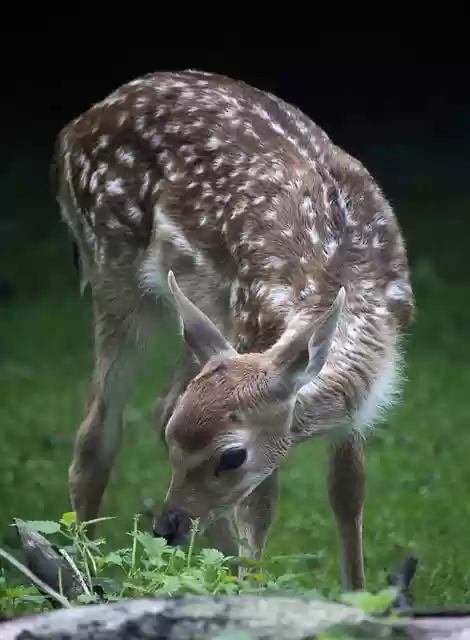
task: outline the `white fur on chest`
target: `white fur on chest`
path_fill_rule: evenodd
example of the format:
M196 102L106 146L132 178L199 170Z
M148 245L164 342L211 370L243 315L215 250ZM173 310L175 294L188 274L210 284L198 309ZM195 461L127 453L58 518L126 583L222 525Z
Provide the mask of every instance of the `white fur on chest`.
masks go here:
M362 397L357 408L352 415L337 423L332 422L319 425L309 425L305 433L297 430L296 435L299 442L314 436L328 434L334 439L345 432L355 432L365 437L368 431L387 417L387 411L399 398L403 378L401 374L403 358L400 350L395 346L391 346L387 354L383 359L374 378L371 383L368 392ZM303 412L302 405L307 408L310 404L315 414L316 396L320 391L316 381L312 381L300 389L297 398L301 400L299 412ZM334 370L334 364L329 364L331 375ZM298 422L302 424L303 418ZM322 384L328 384L325 380Z
M401 390L402 376L402 360L401 353L395 345L389 352L383 362L378 374L374 380L367 395L363 399L359 407L354 414L351 427L364 435L366 431L374 426L386 417L387 411L398 399Z

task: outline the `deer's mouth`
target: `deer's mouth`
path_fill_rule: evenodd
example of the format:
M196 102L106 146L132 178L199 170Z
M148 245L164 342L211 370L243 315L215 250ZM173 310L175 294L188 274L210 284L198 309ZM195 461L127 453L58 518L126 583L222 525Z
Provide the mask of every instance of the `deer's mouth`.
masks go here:
M174 546L181 545L185 543L189 540L191 532L191 525L194 518L185 510L178 508L169 508L164 510L154 518L152 525L153 536L164 538L169 545Z

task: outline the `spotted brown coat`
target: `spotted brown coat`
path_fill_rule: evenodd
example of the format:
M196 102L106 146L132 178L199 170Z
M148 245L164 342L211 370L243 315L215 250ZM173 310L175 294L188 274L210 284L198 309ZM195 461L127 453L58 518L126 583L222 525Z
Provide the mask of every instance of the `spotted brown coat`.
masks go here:
M294 444L319 434L335 435L330 474L330 497L339 526L345 582L351 586L364 585L362 550L363 458L361 436L397 395L402 360L401 337L412 321L414 306L404 242L394 212L375 180L361 163L332 142L325 132L301 111L277 97L236 80L215 74L191 70L150 74L127 83L66 126L57 137L53 177L64 220L71 229L80 252L83 286L90 282L94 299L96 363L89 408L78 434L70 475L71 499L81 519L93 518L97 513L119 443L122 411L142 354L149 351L161 304L178 310L186 346L164 403L162 427L172 462L173 478L166 505L201 518L209 532L232 515L250 543L242 549L257 556L264 546L275 503L278 465ZM303 348L295 355L297 382L291 386L288 400L282 399L279 390L268 402L254 383L273 375L281 346L296 344L305 333ZM207 471L225 440L247 446L246 475L235 474L224 490L213 487ZM307 375L313 356L311 333L319 333L341 290L345 295L332 325L326 325L321 365L314 375ZM202 320L192 317L187 298L203 313ZM201 335L214 347L202 350ZM266 458L257 454L262 448L272 451ZM223 406L236 417L216 412ZM267 514L256 523L260 509Z

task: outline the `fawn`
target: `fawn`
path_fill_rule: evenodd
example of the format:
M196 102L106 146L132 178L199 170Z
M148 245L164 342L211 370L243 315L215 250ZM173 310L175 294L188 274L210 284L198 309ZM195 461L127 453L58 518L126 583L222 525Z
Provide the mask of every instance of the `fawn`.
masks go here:
M222 75L194 70L152 73L127 83L64 127L57 138L53 164L54 188L63 219L71 230L80 256L82 290L90 284L94 309L95 365L87 413L78 431L69 475L70 499L80 521L96 517L121 438L123 409L143 356L150 353L162 312L173 312L182 337L183 352L162 405L160 429L171 462L172 478L163 509L153 522L154 533L177 545L187 540L191 519L197 518L212 544L227 553L242 553L256 559L262 554L276 509L280 465L296 444L323 434L332 440L327 489L339 532L343 586L358 589L365 587L362 532L365 479L363 441L366 431L398 395L403 351L400 339L414 317L414 302L404 241L391 205L364 166L332 142L325 132L301 111L276 96ZM244 541L238 546L230 534L235 530Z

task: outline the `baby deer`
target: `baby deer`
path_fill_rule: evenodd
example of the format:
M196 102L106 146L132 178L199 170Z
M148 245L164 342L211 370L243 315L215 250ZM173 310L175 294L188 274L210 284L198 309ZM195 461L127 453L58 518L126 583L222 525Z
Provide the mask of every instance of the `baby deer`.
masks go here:
M401 360L400 337L412 321L414 306L404 242L391 206L370 174L298 109L275 96L228 77L188 70L154 73L127 83L66 126L58 136L54 160L54 180L63 218L72 231L79 252L83 287L90 283L94 307L95 365L89 407L78 432L69 478L72 505L81 521L96 517L120 441L123 409L143 356L149 352L164 307L176 310L184 349L162 407L161 429L172 467L171 482L162 512L154 520L154 532L176 545L188 537L191 519L200 518L200 528L220 550L258 558L263 551L276 506L279 467L296 444L318 435L332 436L328 487L340 539L343 582L346 588L364 587L363 532L364 475L363 434L396 395ZM234 529L244 541L239 548L231 538Z

